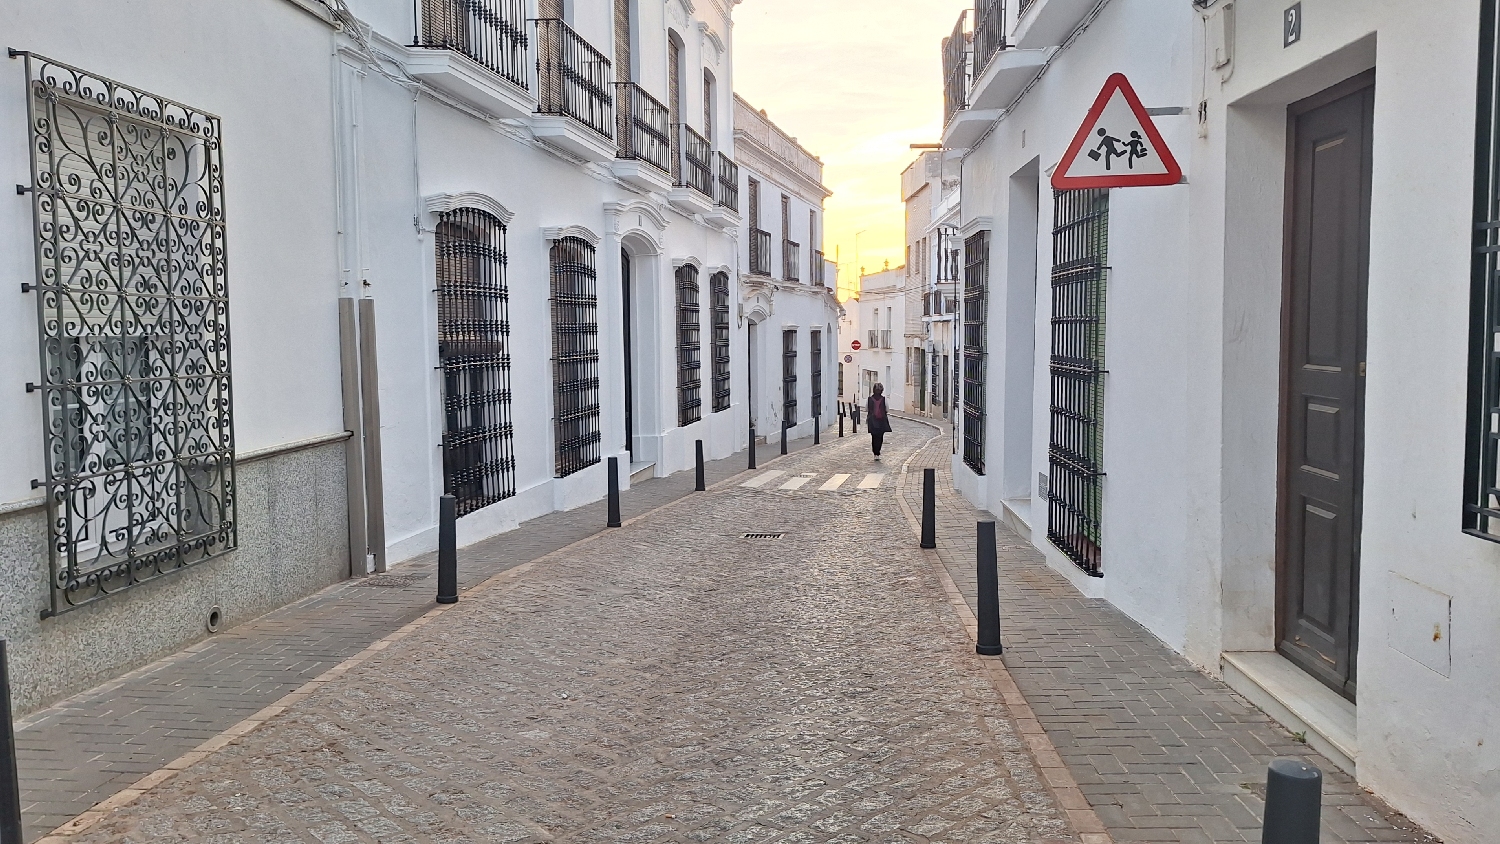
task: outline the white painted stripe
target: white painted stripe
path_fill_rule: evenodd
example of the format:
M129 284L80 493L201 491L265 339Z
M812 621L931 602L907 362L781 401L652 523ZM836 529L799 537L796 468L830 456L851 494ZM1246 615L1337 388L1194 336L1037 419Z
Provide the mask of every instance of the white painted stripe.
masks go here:
M839 489L852 475L844 473L834 475L820 487L820 491L830 491Z
M804 476L792 478L778 488L784 490L797 490L809 482L812 478Z
M867 474L858 484L858 489L871 489L878 488L881 484L885 476L884 474Z
M774 470L765 473L743 483L742 487L759 488L778 477L784 474L784 471Z

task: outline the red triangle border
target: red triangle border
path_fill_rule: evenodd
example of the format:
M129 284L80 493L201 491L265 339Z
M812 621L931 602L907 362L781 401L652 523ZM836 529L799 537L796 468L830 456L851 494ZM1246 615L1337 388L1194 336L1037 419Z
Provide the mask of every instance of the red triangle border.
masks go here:
M1053 189L1060 190L1123 187L1163 186L1181 183L1182 170L1124 74L1116 72L1109 76L1058 165L1054 170L1051 182ZM1132 174L1068 177L1064 175L1072 165L1087 140L1089 132L1117 89L1122 92L1154 148L1158 152L1168 172L1155 174Z

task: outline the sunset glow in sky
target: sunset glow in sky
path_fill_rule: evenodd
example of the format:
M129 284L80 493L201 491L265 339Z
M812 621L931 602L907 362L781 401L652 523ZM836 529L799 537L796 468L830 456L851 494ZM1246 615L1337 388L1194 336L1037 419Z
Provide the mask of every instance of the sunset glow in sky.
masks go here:
M874 273L888 258L894 267L904 261L904 209L899 196L900 173L917 155L908 145L940 141L942 98L940 43L972 0L745 0L734 9L735 90L825 163L824 180L834 195L827 201L824 248L828 257L840 256L840 288L852 288L859 264Z

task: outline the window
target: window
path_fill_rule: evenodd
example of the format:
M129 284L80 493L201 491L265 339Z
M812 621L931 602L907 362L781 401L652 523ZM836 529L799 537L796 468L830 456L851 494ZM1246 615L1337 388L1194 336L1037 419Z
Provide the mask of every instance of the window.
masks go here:
M519 88L528 89L526 54L528 43L524 0L421 0L421 18L415 46L456 51L462 53ZM549 15L544 7L539 17L562 17L561 10Z
M1089 575L1102 576L1100 538L1102 482L1104 340L1108 226L1108 193L1107 189L1056 191L1054 205L1050 379L1051 383L1048 503L1048 536L1052 542Z
M691 264L686 264L676 270L678 330L678 390L679 426L685 427L701 419L701 327L698 268Z
M985 474L985 430L986 322L990 232L981 231L967 238L965 244L962 377L963 381L963 457L965 464L978 474Z
M1500 12L1496 0L1484 0L1481 9L1476 145L1473 250L1471 262L1471 329L1469 370L1468 431L1465 467L1463 527L1465 533L1500 542L1500 123L1500 29Z
M565 237L554 242L550 251L554 386L554 417L557 477L565 477L600 461L600 393L595 248L586 241L575 237Z
M704 130L703 135L706 140L712 143L714 136L714 120L716 105L716 95L714 78L711 72L705 69L703 75L703 104L704 108L703 123Z
M797 425L797 401L796 397L797 385L796 361L797 357L797 331L793 329L783 330L783 428Z
M491 214L475 209L461 208L442 214L435 233L439 359L443 375L444 434L442 442L445 492L455 496L458 516L465 515L515 494L511 396L505 226Z
M37 264L37 295L42 404L48 411L43 441L51 582L49 615L55 615L235 549L237 538L221 127L217 117L40 56L23 53L27 77Z
M729 297L729 275L721 271L711 276L711 298L713 377L713 412L728 410L731 403L731 393Z
M812 416L816 419L821 417L822 403L823 368L823 334L821 330L814 329L810 333L810 364L811 410Z

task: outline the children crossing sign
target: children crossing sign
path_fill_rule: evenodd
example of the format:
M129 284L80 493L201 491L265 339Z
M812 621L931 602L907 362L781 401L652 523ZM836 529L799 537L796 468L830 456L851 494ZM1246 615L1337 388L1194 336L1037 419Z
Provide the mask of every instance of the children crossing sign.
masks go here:
M1057 190L1170 185L1181 181L1182 171L1124 75L1115 73L1108 78L1052 176L1052 186Z

